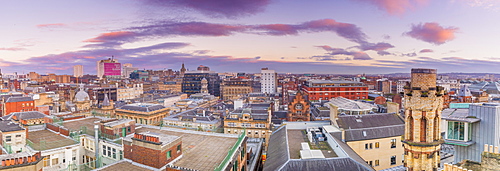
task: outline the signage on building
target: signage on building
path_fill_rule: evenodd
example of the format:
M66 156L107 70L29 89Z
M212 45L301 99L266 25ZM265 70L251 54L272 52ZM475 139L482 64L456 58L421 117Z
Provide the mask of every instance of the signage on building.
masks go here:
M104 75L111 76L117 76L121 75L121 63L104 63Z

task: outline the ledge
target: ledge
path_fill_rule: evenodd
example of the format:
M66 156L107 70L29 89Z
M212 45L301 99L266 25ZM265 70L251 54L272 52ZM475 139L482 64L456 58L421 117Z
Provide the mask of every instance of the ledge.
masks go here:
M444 143L444 141L442 140L437 140L439 141L427 142L416 142L406 141L402 141L403 143L413 146L428 147L436 146Z
M465 146L469 146L475 144L475 142L474 141L470 141L464 142L466 141L451 140L445 139L444 142L446 144L454 145Z

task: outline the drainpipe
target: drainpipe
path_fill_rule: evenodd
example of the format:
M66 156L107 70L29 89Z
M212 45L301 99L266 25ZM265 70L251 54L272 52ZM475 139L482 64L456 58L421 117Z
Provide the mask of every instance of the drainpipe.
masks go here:
M96 169L99 168L99 137L98 133L99 129L99 125L94 125L95 135L95 167Z

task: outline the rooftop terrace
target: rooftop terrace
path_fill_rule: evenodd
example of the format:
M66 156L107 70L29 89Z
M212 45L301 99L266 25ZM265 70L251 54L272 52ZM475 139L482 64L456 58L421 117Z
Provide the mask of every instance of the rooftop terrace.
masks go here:
M288 129L287 132L288 137L289 153L291 159L301 159L300 155L301 145L302 142L309 142L309 141L304 131L305 130L294 130ZM338 157L336 153L330 147L327 142L320 142L316 143L309 143L310 149L313 150L321 150L321 151L325 157L326 158Z
M37 151L41 151L45 150L58 148L70 145L76 144L77 142L71 139L62 136L48 130L42 130L40 131L36 131L28 132L28 137L27 139L33 143L27 143L31 146L30 147Z

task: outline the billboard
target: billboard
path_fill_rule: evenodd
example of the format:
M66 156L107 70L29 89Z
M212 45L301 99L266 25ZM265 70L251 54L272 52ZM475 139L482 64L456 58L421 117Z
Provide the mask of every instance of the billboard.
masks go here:
M121 74L121 63L104 63L104 75L109 76L120 76Z

